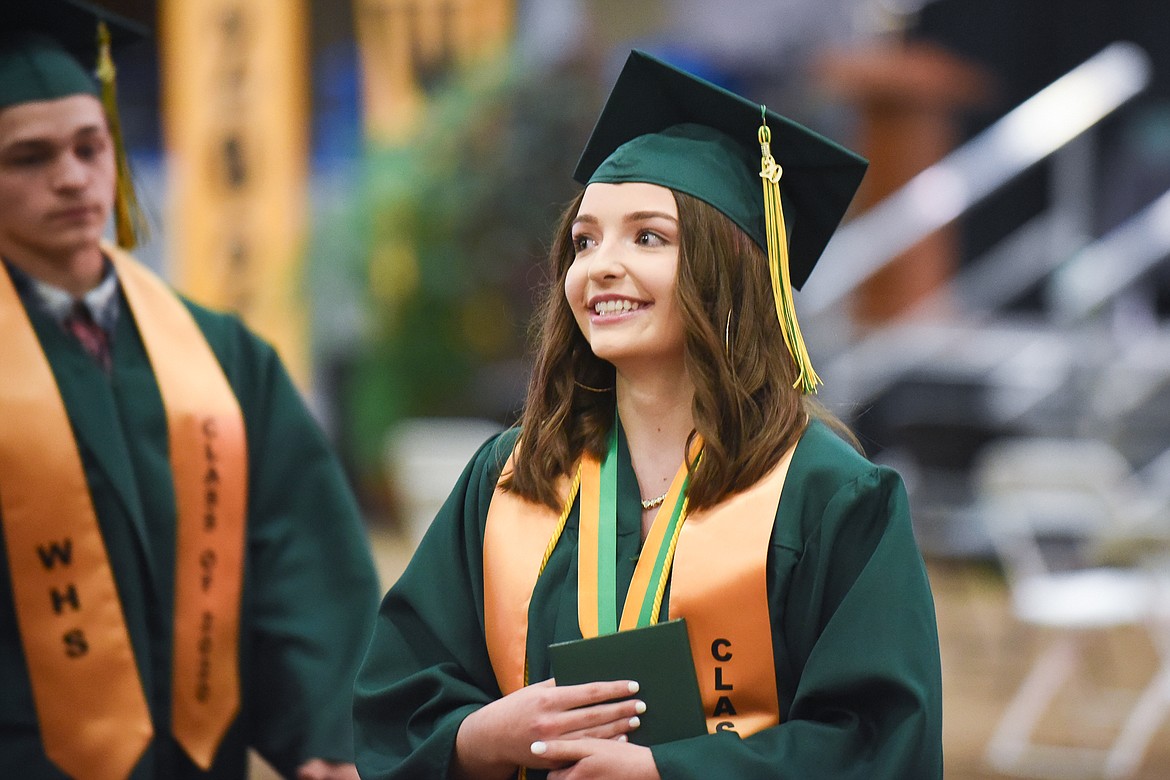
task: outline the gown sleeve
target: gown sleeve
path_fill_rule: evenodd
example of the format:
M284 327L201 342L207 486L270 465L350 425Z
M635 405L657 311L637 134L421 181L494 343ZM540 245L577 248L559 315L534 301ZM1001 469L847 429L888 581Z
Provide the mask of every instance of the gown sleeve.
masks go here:
M359 771L364 780L398 780L446 777L459 726L469 713L502 696L484 642L482 548L484 523L498 476L515 439L515 431L502 434L486 443L469 464L420 543L407 568L382 601L371 642L356 683L354 699L355 738Z
M294 776L297 766L310 758L351 763L353 746L350 690L370 634L380 589L361 515L335 455L272 348L239 327L231 367L247 425L249 453L249 515L244 630L250 633L249 651L243 662L249 691L243 719L249 743L285 776Z
M787 485L770 554L769 594L782 723L745 738L726 731L651 748L663 780L717 777L922 780L942 777L941 716L941 675L934 607L923 562L912 534L907 495L895 472L868 465L862 473L835 485L822 474L796 474L791 496Z

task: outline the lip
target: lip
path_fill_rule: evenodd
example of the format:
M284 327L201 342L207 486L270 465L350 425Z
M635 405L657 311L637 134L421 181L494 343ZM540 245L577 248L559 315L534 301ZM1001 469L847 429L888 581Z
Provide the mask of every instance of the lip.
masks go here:
M66 222L88 222L98 217L101 211L99 207L92 205L85 205L60 209L49 213L48 218L51 221Z

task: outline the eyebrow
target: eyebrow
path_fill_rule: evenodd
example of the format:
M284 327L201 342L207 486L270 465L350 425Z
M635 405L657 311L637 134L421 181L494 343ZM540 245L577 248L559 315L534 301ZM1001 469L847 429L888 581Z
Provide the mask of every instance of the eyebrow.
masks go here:
M97 124L82 126L66 137L55 137L37 136L17 139L3 145L2 151L17 151L25 149L38 149L48 147L55 147L86 139L93 136L102 134L105 128Z
M633 222L642 221L659 218L668 220L676 224L678 223L678 219L670 214L665 212L655 211L639 211L627 215L624 219L625 222Z
M640 222L652 219L664 219L672 222L677 225L679 220L669 213L649 210L651 211L643 211L631 212L623 217L623 222L628 223ZM574 227L579 223L598 224L599 220L595 216L588 214L577 215L573 222Z

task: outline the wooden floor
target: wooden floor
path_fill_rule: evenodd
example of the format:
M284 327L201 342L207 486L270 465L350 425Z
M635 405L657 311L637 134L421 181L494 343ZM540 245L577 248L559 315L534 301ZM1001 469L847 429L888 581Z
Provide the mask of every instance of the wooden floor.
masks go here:
M987 565L935 562L929 564L939 625L944 681L944 742L947 780L989 780L1008 776L992 771L982 759L988 738L1037 655L1053 637L1022 625L1011 618L1005 585L996 571ZM1150 635L1144 630L1124 629L1102 632L1085 640L1081 675L1067 685L1043 719L1035 737L1046 744L1099 748L1111 744L1121 717L1157 669L1158 660ZM1131 777L1149 780L1170 778L1170 720L1161 723L1138 772ZM1104 776L1094 761L1084 760L1052 776L1060 778L1098 778Z
M936 599L944 680L944 743L947 780L997 780L1008 776L991 770L984 760L985 745L1005 706L1049 637L1031 631L1014 621L1009 610L1006 589L998 573L989 565L947 561L930 561L928 566ZM1119 714L1132 699L1124 693L1106 689L1124 687L1132 691L1145 683L1156 669L1156 654L1146 633L1126 630L1103 635L1088 643L1086 673L1053 705L1037 735L1047 743L1098 747L1112 740ZM383 581L387 586L400 574L410 554L409 543L385 527L374 527L372 537ZM1138 780L1164 780L1170 777L1170 719L1161 724L1138 773L1132 776ZM1066 772L1050 775L1057 778L1095 778L1104 776L1091 761L1079 761ZM256 761L253 780L266 780L274 776Z

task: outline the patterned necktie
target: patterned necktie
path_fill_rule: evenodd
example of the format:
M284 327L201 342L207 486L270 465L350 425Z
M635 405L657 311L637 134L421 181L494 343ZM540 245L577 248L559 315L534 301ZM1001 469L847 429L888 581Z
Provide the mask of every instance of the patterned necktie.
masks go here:
M105 331L94 319L87 306L81 301L76 301L65 321L66 327L78 340L87 353L93 358L104 371L108 373L111 367L111 355L108 335Z

